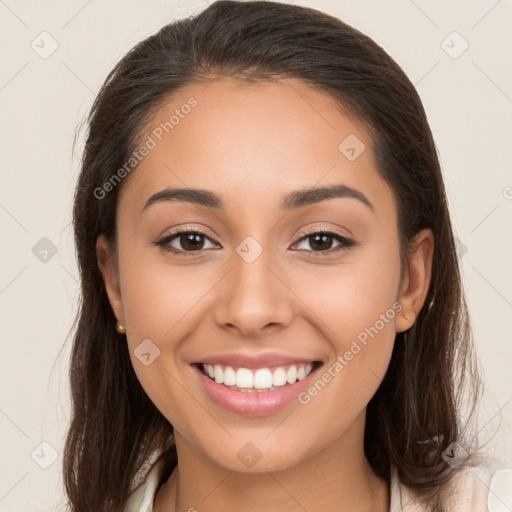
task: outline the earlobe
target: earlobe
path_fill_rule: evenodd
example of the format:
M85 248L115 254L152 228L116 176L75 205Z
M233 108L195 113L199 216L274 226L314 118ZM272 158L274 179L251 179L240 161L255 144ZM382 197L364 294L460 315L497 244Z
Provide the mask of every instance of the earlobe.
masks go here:
M106 291L113 311L117 319L124 325L124 314L118 273L116 265L114 260L115 256L109 243L103 234L97 238L96 245L96 252L98 264L102 275Z
M430 286L432 266L434 250L434 237L431 229L424 229L417 234L411 243L408 253L408 267L406 270L406 277L403 283L399 301L402 306L402 310L397 318L395 325L396 332L403 332L410 328L414 323L420 311L424 304Z

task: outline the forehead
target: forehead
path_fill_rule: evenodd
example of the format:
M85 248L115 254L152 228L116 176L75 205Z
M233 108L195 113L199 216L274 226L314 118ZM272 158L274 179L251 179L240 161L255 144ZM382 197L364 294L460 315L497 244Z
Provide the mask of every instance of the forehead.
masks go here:
M370 137L363 125L343 113L333 98L295 79L249 83L226 79L189 85L177 91L157 109L148 122L141 142L147 141L151 147L130 176L122 195L129 198L129 204L142 208L144 201L152 194L167 187L196 187L220 192L229 204L236 202L254 206L273 201L278 202L283 194L300 188L331 185L340 183L363 191L365 195L376 196L390 192L376 170Z

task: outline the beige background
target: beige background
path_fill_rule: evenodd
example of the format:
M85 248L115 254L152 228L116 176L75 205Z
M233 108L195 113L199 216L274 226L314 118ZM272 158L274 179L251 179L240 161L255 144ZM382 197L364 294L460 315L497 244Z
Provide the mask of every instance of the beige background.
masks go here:
M0 457L0 511L56 510L62 498L61 451L69 413L67 379L69 344L66 340L77 307L78 285L70 223L73 190L77 175L78 155L72 156L74 129L87 112L106 74L130 47L176 17L194 13L206 6L207 1L55 1L38 2L0 0L0 34L2 50L0 90L2 136L0 206L1 244L0 283L1 332ZM499 456L512 457L512 324L512 178L510 156L512 144L512 75L510 53L512 46L512 0L453 1L400 0L386 1L293 1L334 14L372 37L390 53L418 87L438 145L461 252L476 341L486 380L486 393L479 424ZM47 262L39 260L52 243L57 253L47 252ZM44 55L58 43L58 48L50 55Z

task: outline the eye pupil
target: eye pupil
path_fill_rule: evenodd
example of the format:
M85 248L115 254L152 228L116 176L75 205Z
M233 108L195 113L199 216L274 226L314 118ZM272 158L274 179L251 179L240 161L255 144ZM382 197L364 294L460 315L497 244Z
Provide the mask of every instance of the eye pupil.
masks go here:
M180 236L180 242L182 247L186 250L190 250L192 251L201 249L204 242L202 239L202 235L194 233L189 233Z
M314 242L310 244L312 248L321 251L326 250L330 248L332 244L333 237L329 235L325 234L316 234L309 236L310 240L314 240Z

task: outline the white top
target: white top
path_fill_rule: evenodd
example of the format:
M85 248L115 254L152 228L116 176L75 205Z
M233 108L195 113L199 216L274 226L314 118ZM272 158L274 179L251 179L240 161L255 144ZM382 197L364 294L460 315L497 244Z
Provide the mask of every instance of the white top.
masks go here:
M512 469L501 469L493 472L486 466L474 466L456 469L457 473L450 485L449 501L446 505L446 510L453 512L512 512ZM153 504L157 489L162 461L149 469L145 479L135 490L130 497L124 512L153 512ZM414 497L414 492L398 480L396 469L393 467L391 473L390 498L390 507L389 512L429 512L426 508L418 504Z

